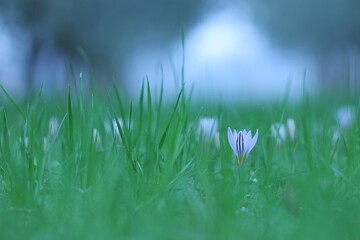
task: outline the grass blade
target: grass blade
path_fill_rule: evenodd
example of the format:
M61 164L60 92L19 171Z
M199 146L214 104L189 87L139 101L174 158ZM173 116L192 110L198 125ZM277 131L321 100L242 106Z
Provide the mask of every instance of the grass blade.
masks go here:
M70 145L70 149L73 149L73 145L74 141L73 136L74 138L73 119L72 102L71 97L71 93L70 88L69 86L68 93L68 109L69 129Z
M8 99L13 105L16 109L22 116L25 120L26 118L26 116L22 109L20 107L10 95L5 89L2 85L1 83L0 86L3 91Z
M160 141L158 147L158 149L161 149L163 145L167 135L167 133L169 129L171 123L174 116L179 103L181 97L183 93L183 88L182 88L178 95L176 103L174 107L174 109L172 113L168 123L163 133Z

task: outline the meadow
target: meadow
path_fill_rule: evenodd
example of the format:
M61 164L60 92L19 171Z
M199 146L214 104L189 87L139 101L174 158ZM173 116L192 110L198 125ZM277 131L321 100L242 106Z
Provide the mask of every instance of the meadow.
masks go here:
M304 90L304 99L296 103L288 102L286 95L280 102L250 103L245 101L223 102L193 101L190 89L183 89L173 98L165 97L162 91L156 95L148 82L144 82L137 101L132 102L115 85L105 94L71 88L66 97L46 97L40 92L28 101L15 101L3 88L3 98L0 109L0 239L357 239L360 235L360 187L359 159L360 151L359 106L358 97L346 95L342 98L334 95L309 97ZM227 127L258 131L257 143L242 165L238 165L235 155L228 142ZM285 123L290 118L296 122L296 133L294 139L277 137L270 130L274 122ZM341 126L336 116L337 109L344 105L353 107L354 115L347 126ZM198 122L205 117L216 119L218 123L216 134L204 132Z

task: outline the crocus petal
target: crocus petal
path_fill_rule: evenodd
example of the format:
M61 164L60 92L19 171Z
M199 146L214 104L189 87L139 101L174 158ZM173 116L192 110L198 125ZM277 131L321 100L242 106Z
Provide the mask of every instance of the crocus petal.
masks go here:
M257 130L253 138L252 139L252 143L250 148L248 152L250 152L252 150L256 143L258 138L258 130Z
M250 130L244 137L244 153L247 154L252 145L252 135Z
M236 143L238 134L236 130L234 128L232 138L233 145L235 149L236 150ZM235 154L236 152L235 150Z
M295 120L290 118L290 119L287 120L287 122L288 134L291 141L294 141L295 140L296 132L296 127Z
M242 132L242 133L244 136L244 138L247 134L247 130L245 128Z
M237 152L237 156L241 156L245 155L245 144L244 137L246 136L244 136L242 131L241 130L237 136L235 144Z
M228 139L229 143L235 154L237 154L235 143L236 141L236 135L234 136L233 132L231 130L229 126L228 128ZM234 142L234 137L235 137L235 141Z
M234 142L235 142L238 134L236 130L234 128L233 133L233 138Z

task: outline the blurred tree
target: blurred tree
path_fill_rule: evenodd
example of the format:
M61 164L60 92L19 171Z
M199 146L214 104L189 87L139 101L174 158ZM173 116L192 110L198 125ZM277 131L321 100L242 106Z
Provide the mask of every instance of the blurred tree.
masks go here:
M158 0L152 1L140 0L42 0L0 0L0 6L4 13L11 12L12 14L6 16L10 17L14 23L24 28L31 34L31 47L27 67L28 85L33 79L33 69L40 52L45 48L52 48L62 53L71 61L76 61L83 58L85 53L98 77L102 75L102 79L111 79L118 70L119 62L125 61L130 50L139 45L149 43L157 45L161 45L175 38L180 38L181 27L188 28L200 15L205 0L194 1L190 0Z
M245 1L233 0L242 7L244 2L248 4L252 13L253 21L276 43L282 47L297 48L312 54L318 59L319 66L323 73L323 80L330 80L329 74L325 74L329 69L329 65L337 65L347 61L349 50L359 51L360 47L360 1L344 0L294 0L290 1L286 0L243 0ZM334 61L334 56L339 59ZM346 67L346 64L341 67Z
M253 20L276 40L281 44L308 48L317 51L326 51L330 49L352 45L358 45L360 38L360 19L359 15L360 9L360 1L340 0L310 0L312 1L296 0L289 1L283 0L272 0L268 1L258 0L247 0L255 14Z

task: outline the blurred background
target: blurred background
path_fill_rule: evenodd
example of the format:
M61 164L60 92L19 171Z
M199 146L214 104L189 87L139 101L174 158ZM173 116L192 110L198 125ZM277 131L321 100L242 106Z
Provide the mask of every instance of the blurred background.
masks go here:
M234 98L256 100L262 100L282 98L289 87L291 99L299 99L302 95L304 83L309 91L315 93L328 90L350 89L354 91L359 90L360 69L360 1L340 0L266 0L227 0L223 1L207 0L157 0L153 1L139 0L0 0L0 82L9 92L20 97L39 90L42 84L47 93L62 92L81 77L86 87L93 86L106 89L112 86L112 81L118 82L122 89L132 95L138 95L142 80L147 79L158 89L163 78L166 94L172 94L180 89L182 66L184 61L185 83L189 87L194 86L194 95L204 98L217 97L223 99Z

